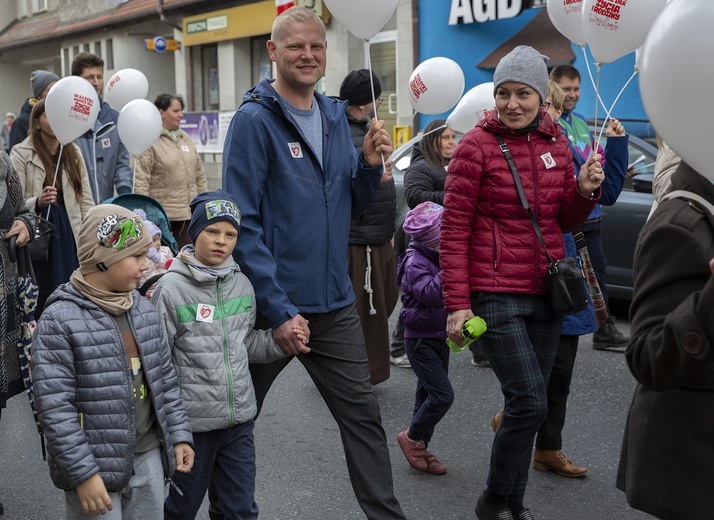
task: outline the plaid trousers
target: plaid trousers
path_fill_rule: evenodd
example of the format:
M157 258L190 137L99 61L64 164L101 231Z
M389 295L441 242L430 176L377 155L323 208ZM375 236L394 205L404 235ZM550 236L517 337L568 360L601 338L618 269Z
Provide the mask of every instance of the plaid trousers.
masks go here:
M505 414L494 438L487 484L489 490L508 497L509 502L518 503L522 502L527 482L534 438L547 414L547 384L557 351L562 325L562 317L554 313L547 295L537 295L498 293L480 293L471 295L472 311L486 321L488 330L479 341L500 383L505 401Z

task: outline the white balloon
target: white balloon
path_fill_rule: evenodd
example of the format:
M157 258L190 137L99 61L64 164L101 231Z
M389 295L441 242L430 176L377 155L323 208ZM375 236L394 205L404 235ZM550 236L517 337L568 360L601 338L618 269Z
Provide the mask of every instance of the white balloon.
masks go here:
M711 152L705 143L711 132L711 122L714 118L714 105L704 102L711 94L711 87L714 83L714 69L711 65L711 53L714 48L714 33L710 24L714 17L714 3L710 0L677 0L668 5L653 25L642 50L639 64L641 96L647 113L656 130L679 156L701 175L714 179L714 170L711 159ZM678 93L685 94L686 98L678 97Z
M147 97L149 86L146 76L141 71L131 68L127 68L117 72L108 80L104 95L104 99L116 110L121 111L126 104L135 99L143 99Z
M463 92L465 84L464 74L460 66L453 60L443 57L434 57L426 60L417 66L412 73L409 80L409 100L415 111L425 114L440 114L452 108L459 100Z
M476 86L466 92L448 117L446 123L449 128L459 132L465 133L474 128L479 121L485 117L489 112L495 108L494 89L494 82L488 82Z
M324 3L335 18L345 25L349 32L358 38L367 41L374 37L390 19L396 10L400 0L324 0Z
M547 0L547 5L546 7L549 18L557 30L572 42L580 46L586 45L586 38L583 30L582 17L582 0Z
M94 126L100 109L100 102L94 87L86 80L78 76L68 76L55 83L47 95L45 108L47 120L60 143L66 145L82 135Z
M584 0L582 10L582 24L585 35L592 54L596 61L601 64L609 63L633 51L642 46L652 25L665 6L668 0L628 0L621 5L611 1L601 0Z
M153 146L160 136L162 128L162 120L158 108L152 103L145 99L136 99L127 103L120 112L117 126L120 139L130 154L137 157Z

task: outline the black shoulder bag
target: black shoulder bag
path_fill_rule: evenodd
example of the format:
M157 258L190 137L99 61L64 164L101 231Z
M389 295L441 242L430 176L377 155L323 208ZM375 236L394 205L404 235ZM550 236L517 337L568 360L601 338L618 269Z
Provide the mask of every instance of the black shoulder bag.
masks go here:
M550 298L555 313L559 315L569 315L578 313L587 307L587 295L582 271L573 258L567 257L561 260L554 261L548 252L539 224L526 198L519 175L508 147L500 135L495 135L512 173L522 206L527 211L536 235L542 246L549 262L547 280Z

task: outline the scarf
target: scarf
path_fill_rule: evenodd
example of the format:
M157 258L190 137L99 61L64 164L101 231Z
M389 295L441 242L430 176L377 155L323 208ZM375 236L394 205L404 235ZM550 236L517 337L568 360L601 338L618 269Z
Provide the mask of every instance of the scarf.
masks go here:
M117 316L126 313L133 306L133 297L131 292L111 292L100 290L89 284L81 273L80 269L76 269L72 274L70 278L71 283L79 293L108 313Z
M171 130L171 131L164 128L162 128L162 133L166 134L167 135L173 139L175 140L179 139L180 133L179 129L175 130Z
M189 269L194 279L200 283L207 282L213 282L230 274L231 272L239 270L233 259L232 255L228 256L221 264L214 266L207 266L195 258L195 247L192 245L186 245L181 250L178 257Z

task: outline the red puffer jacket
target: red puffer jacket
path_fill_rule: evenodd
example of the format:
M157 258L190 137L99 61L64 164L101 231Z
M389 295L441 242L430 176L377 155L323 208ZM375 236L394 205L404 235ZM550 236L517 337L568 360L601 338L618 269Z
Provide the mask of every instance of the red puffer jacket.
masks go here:
M599 199L599 189L592 199L578 193L571 154L566 139L551 118L541 110L539 128L525 134L516 134L502 124L495 110L461 139L451 160L445 187L445 197L441 228L440 260L446 311L470 309L470 292L491 292L533 294L547 293L547 257L536 236L527 212L521 205L512 175L495 135L500 134L509 146L528 201L537 218L551 257L556 260L564 257L564 245L562 235L575 229L585 221Z

